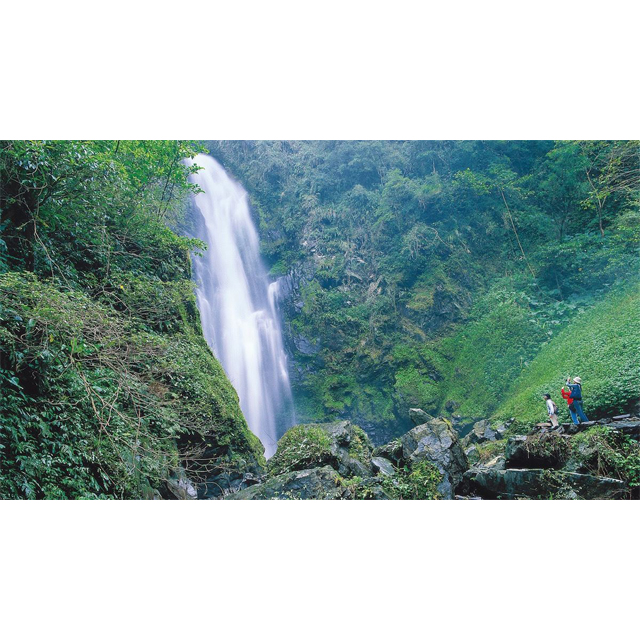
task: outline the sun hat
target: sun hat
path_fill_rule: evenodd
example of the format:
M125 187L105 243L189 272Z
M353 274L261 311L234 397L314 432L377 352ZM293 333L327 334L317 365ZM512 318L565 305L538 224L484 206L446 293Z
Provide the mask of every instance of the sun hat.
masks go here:
M581 378L578 376L577 376L573 378L573 381L579 384L583 383L582 382Z

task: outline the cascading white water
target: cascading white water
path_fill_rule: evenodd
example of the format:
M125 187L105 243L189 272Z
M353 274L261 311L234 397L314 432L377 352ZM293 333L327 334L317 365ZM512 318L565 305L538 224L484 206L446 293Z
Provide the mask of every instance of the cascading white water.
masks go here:
M195 196L197 236L209 247L202 257L193 257L194 271L197 284L197 297L205 338L218 358L239 395L240 405L250 428L264 444L266 458L275 452L277 440L294 422L292 396L277 309L278 282L270 282L260 255L258 234L251 218L247 194L240 184L231 179L217 161L206 155L199 155L190 162L203 167L192 179L205 191Z

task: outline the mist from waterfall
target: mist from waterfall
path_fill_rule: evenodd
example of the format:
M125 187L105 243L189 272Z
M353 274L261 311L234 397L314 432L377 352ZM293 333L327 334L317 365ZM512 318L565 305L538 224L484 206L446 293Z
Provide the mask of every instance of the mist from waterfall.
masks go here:
M240 405L250 429L259 437L265 447L265 453L268 458L275 452L277 440L294 422L293 402L277 307L279 290L278 281L271 283L260 255L259 238L251 217L247 194L241 185L232 179L217 161L206 155L197 155L191 162L203 167L192 179L205 191L195 196L195 227L197 237L204 241L208 248L204 255L193 259L197 298L205 337L239 395Z

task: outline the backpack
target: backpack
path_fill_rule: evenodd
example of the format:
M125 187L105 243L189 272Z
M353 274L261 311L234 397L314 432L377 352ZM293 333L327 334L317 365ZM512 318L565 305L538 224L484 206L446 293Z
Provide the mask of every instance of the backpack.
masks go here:
M570 398L576 400L581 400L581 386L578 384L571 386L571 389Z
M558 415L558 408L555 402L552 400L553 413L556 415Z

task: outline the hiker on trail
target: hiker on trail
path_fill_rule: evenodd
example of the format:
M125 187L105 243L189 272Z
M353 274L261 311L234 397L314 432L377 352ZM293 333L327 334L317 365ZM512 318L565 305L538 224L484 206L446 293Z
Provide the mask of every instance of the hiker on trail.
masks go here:
M549 417L553 428L559 427L558 416L558 408L554 401L551 398L550 394L544 394L544 396Z
M582 395L581 378L577 376L573 378L573 383L571 383L571 377L567 378L566 384L569 389L565 390L564 385L561 391L562 396L567 400L572 420L576 425L582 422L587 422L588 419L584 412L582 405Z
M574 400L570 396L571 392L565 389L564 385L561 390L561 395L567 402L571 419L575 425L579 424L573 404Z

